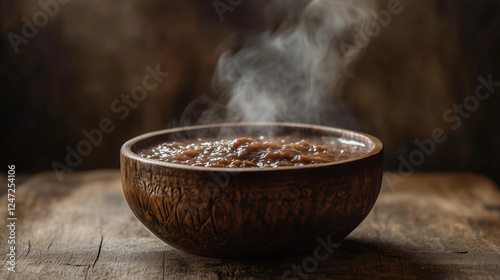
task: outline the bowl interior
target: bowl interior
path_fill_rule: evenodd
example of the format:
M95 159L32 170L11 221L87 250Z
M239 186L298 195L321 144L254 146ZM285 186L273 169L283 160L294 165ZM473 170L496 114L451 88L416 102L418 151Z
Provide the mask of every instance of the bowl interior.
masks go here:
M333 162L302 166L300 167L258 168L259 171L282 169L312 168L310 167L339 164L360 159L379 152L382 148L382 143L375 137L362 133L350 130L306 124L278 123L227 123L221 124L205 125L170 129L148 133L132 139L123 145L122 151L134 158L143 161L160 165L169 166L178 168L199 169L205 170L212 169L220 171L225 168L217 167L201 167L184 165L149 159L144 158L138 155L138 152L143 149L166 142L179 141L187 142L200 139L226 139L238 137L269 137L292 136L298 139L314 139L315 144L323 144L333 140L348 146L356 146L361 147L363 152L359 155L348 159ZM237 171L250 172L255 171L256 168L244 168L230 168L231 171L239 170Z

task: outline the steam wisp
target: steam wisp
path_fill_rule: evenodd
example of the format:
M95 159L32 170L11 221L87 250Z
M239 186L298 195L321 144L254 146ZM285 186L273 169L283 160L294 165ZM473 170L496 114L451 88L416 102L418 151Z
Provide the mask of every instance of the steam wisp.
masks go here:
M266 31L251 41L234 54L224 53L219 60L214 79L215 86L229 96L226 108L226 122L296 122L331 125L340 125L346 116L336 101L348 66L353 59L342 52L339 47L340 43L350 36L355 26L363 24L369 17L369 12L373 5L372 1L324 0L303 1L299 0L274 0L269 3L269 13L278 13L277 9L294 4L300 12L288 16L287 22L275 31Z

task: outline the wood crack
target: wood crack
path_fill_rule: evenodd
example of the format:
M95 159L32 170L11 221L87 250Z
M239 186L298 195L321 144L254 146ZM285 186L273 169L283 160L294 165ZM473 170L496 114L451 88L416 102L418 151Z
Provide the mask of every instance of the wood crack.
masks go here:
M101 237L99 246L97 255L92 265L92 268L94 268L100 256L101 251L103 242L103 236L101 233Z
M102 248L103 242L103 227L102 216L99 221L100 237L100 242L98 250L97 255L92 265L92 268L94 268L100 256Z
M24 257L25 259L27 257L30 252L31 244L29 239L28 242L28 248L27 252Z
M64 265L68 266L81 267L85 267L83 266L89 267L89 265L87 264L78 264L66 263L61 264Z
M87 268L85 272L84 279L85 280L87 279L88 273L91 266L89 265L87 265Z

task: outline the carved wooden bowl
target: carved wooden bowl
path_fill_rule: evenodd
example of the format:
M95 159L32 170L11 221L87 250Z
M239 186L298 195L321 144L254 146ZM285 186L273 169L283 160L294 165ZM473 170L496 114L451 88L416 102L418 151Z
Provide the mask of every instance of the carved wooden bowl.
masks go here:
M299 124L275 123L271 124L223 124L164 130L143 135L128 141L121 147L121 169L123 190L128 204L138 219L158 237L175 248L199 255L226 258L253 258L312 254L320 238L325 242L339 242L358 226L371 210L379 194L382 176L383 146L379 140L372 136L352 131L327 127ZM258 168L235 168L195 167L146 159L139 156L137 151L152 145L179 139L195 139L199 137L217 137L221 135L246 136L250 133L286 135L321 136L340 138L366 145L369 151L362 155L349 160L298 167Z

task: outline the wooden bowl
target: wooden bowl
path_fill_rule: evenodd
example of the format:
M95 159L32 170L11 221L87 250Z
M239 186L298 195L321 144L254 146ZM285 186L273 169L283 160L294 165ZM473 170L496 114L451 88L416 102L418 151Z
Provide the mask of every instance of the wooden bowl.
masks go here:
M174 247L190 253L206 256L226 258L253 258L312 254L320 238L327 242L337 242L343 239L362 222L372 208L379 194L382 179L383 145L376 137L343 129L302 124L274 123L270 124L254 123L239 123L178 128L149 133L130 140L121 147L121 170L123 191L130 207L138 219L159 238ZM285 135L322 136L341 138L363 144L370 150L358 157L349 160L298 167L263 168L235 168L195 167L146 159L139 156L137 151L152 145L179 139L195 139L199 137L217 137L231 135L235 137L250 136L249 133Z

